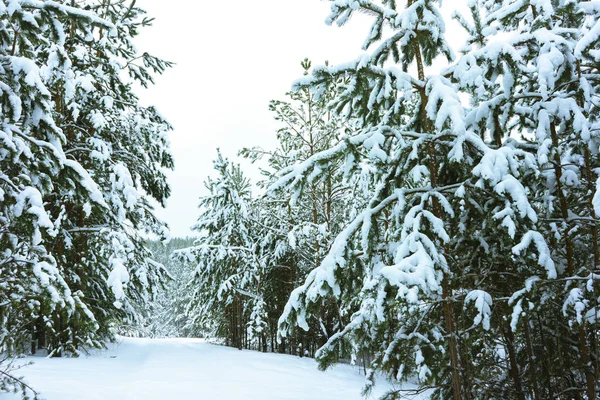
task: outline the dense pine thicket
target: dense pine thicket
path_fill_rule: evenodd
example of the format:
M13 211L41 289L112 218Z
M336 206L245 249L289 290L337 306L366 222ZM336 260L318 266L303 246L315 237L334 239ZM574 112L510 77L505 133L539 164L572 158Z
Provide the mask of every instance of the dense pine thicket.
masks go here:
M323 305L318 315L307 320L313 330L287 338L278 337L278 322L290 294L318 264L329 248L342 223L352 212L348 195L351 188L343 183L339 165L330 164L328 179L311 184L306 196L301 197L292 205L289 201L290 192L283 189L278 197L252 197L250 182L239 167L219 154L214 163L216 177L204 182L209 194L201 199L200 206L202 213L194 227L200 236L193 247L177 252L178 259L198 262L190 286L188 306L186 312L189 325L205 335L221 337L230 346L313 356L332 333L340 329L343 311L339 302L332 300ZM273 101L269 107L283 127L277 133L280 145L272 151L255 148L244 149L240 154L254 161L263 158L268 168L264 171L265 179L257 185L264 189L279 179L273 172L305 160L337 143L344 125L341 119L331 115L326 106L333 94L333 90L317 99L308 89L289 94L289 101ZM302 65L308 73L310 62L305 60Z
M245 149L242 156L269 161L261 196L251 196L251 185L238 166L219 155L215 162L216 178L206 181L210 194L201 200L201 215L195 228L201 233L194 247L177 254L197 262L193 283L194 292L186 310L191 323L224 338L228 345L316 356L324 368L345 357L368 363L366 391L375 384L376 371L398 382L415 379L437 399L595 399L598 395L600 250L598 240L600 204L598 152L600 143L600 4L595 1L557 0L470 0L470 15L455 16L469 35L467 43L455 55L445 39L445 23L435 0L334 0L327 23L345 25L354 13L364 12L374 19L362 49L368 52L343 65L311 68L305 61L306 76L296 83L288 101L270 104L281 125L277 150ZM387 399L401 398L406 392L389 392Z
M162 73L170 64L145 53L139 54L131 42L140 29L152 23L133 2L118 0L76 1L3 0L0 6L0 354L11 356L43 350L54 356L79 353L82 349L101 346L122 326L136 324L144 318L146 302L152 299L165 271L145 246L140 232L162 236L166 228L154 215L150 199L163 203L170 193L163 170L174 167L167 137L170 126L153 108L142 107L132 89L134 83L146 86L153 83L153 75ZM15 382L0 374L0 390Z
M149 337L153 338L182 337L203 337L205 332L198 329L198 325L189 322L187 318L186 307L191 298L192 290L189 285L190 277L193 269L192 264L172 258L173 254L179 250L192 246L195 240L194 238L172 238L167 241L147 240L146 245L153 255L153 259L165 267L166 276L163 285L159 288L153 301L146 304L144 319L138 323L131 326L129 332L123 332L129 336ZM125 326L121 325L120 330L124 330Z

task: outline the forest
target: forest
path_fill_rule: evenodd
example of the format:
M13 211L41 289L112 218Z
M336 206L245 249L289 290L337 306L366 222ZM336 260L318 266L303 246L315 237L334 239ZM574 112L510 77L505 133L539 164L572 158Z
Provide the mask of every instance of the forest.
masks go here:
M357 13L368 17L371 27L355 59L341 64L301 60L303 75L290 79L290 90L264 107L277 124L275 147L247 146L232 158L215 149L211 176L198 176L206 188L190 221L195 237L171 238L168 225L156 215L172 193L167 175L178 163L169 145L173 127L155 107L143 105L136 88L153 86L158 76L177 65L136 48L135 38L154 21L134 0L1 0L0 9L0 392L13 392L25 399L44 399L21 373L20 358L38 354L50 358L82 357L123 338L199 338L241 350L315 359L322 371L339 364L357 365L363 375L362 395L371 396L382 384L386 389L379 399L599 399L600 323L600 0L468 0L466 13L453 13L467 40L460 44L450 39L441 0L330 0L326 24L347 28ZM259 168L262 179L252 179L242 164Z

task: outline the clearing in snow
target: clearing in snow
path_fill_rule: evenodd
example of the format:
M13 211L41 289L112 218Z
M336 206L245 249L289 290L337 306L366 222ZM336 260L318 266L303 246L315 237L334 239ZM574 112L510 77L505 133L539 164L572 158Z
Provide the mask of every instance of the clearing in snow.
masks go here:
M108 350L96 351L87 357L73 358L53 358L31 357L23 360L36 363L17 371L18 376L24 375L28 383L41 393L41 397L47 400L159 400L167 399L238 400L343 400L362 399L361 390L365 379L357 366L338 365L324 372L318 370L314 359L276 354L269 354L214 345L200 339L142 339L120 338L118 342L110 346ZM377 398L391 388L382 378L370 398ZM18 399L13 395L0 394L0 399Z

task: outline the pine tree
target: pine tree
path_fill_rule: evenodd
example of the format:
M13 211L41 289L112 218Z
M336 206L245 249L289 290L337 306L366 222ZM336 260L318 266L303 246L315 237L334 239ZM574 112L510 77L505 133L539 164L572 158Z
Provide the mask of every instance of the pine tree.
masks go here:
M528 151L529 174L518 178L529 191L529 198L536 214L521 243L512 249L519 256L531 243L556 270L546 277L535 272L535 260L525 257L512 264L517 277L499 285L496 278L495 290L510 298L508 307L503 308L509 353L511 376L517 397L582 396L579 392L585 391L588 398L596 398L597 354L593 354L597 329L596 310L598 291L594 276L598 256L597 218L592 201L596 192L593 155L597 148L593 134L595 107L588 93L595 92L594 66L582 67L591 56L588 49L597 38L590 30L598 18L597 11L590 10L584 2L560 2L523 3L520 7L483 1L472 6L474 26L467 25L474 48L459 68L468 63L476 64L481 78L473 80L465 77L475 75L461 73L460 83L470 90L479 105L471 111L473 130L481 134L490 133L497 145L509 141ZM511 237L522 228L513 222L514 214L499 210L491 211L501 218ZM554 343L546 338L544 332L551 332L560 339ZM511 39L499 42L497 35Z
M595 93L595 53L590 51L597 40L597 10L584 2L471 2L472 21L458 17L472 37L456 61L444 39L444 23L434 1L410 1L403 3L384 1L334 1L328 22L343 25L355 11L364 11L375 17L364 48L377 45L372 53L339 67L322 66L296 84L296 89L322 93L341 77L347 81L329 104L337 115L345 116L357 129L344 137L340 143L279 172L280 179L270 189L290 188L300 197L305 186L333 162L344 161L345 175L370 182L368 203L336 238L328 254L291 296L281 322L283 335L294 325L303 326L321 299L330 295L347 305L352 297L359 307L343 330L331 338L316 354L324 367L336 361L342 344L351 343L357 356L362 352L374 354L367 389L373 384L374 372L379 370L400 381L416 376L425 387L436 387L434 398L535 398L577 396L595 398L597 369L595 255L597 250L594 161L597 150L593 137L597 110L591 93ZM425 67L442 54L449 62L440 74L428 75ZM353 289L351 281L363 284L356 296L347 296ZM471 106L464 106L460 93L470 96ZM389 393L388 398L401 397L401 391Z
M54 214L61 216L61 229L54 244L59 263L70 266L64 271L67 282L73 291L79 291L92 301L96 308L94 313L98 329L93 335L98 335L100 340L112 334L108 330L114 323L130 326L138 323L163 273L162 267L152 261L138 232L143 231L156 235L163 235L166 229L154 216L148 197L163 204L170 192L163 170L173 166L166 134L171 128L155 109L141 107L131 87L135 79L145 87L152 82L152 73L162 73L170 64L145 53L138 57L131 41L141 27L148 26L151 21L143 16L144 12L133 4L104 2L90 4L97 14L114 23L117 32L97 31L100 41L83 41L75 25L70 27L67 42L68 50L74 54L72 62L82 73L78 76L69 71L64 74L56 74L51 84L55 91L56 117L67 137L64 148L69 157L74 158L93 175L111 212L87 206L71 192L57 192L51 200L55 203ZM86 335L87 327L70 324L66 336L76 338L78 328ZM128 73L132 81L122 81L122 73ZM90 338L81 337L80 341L89 342ZM108 286L104 285L108 275Z
M344 160L345 176L361 176L361 163L372 166L367 179L372 182L368 205L337 237L328 255L291 296L285 316L289 322L303 324L299 317L325 294L340 298L349 290L349 282L362 282L359 309L342 331L332 337L317 355L327 364L336 360L337 346L346 335L352 335L356 351L374 352L373 370L384 370L401 380L415 371L425 383L446 377L445 366L450 364L450 381L455 398L462 398L462 383L454 322L454 313L449 286L454 273L446 258L449 236L442 218L455 216L448 199L461 185L456 177L440 177L440 164L449 162L443 156L453 159L452 142L465 134L461 106L454 89L443 77L425 77L424 66L441 54L451 59L451 52L443 37L443 23L434 3L429 1L409 2L405 9L385 0L381 6L369 1L333 3L329 22L343 24L357 8L375 14L376 18L365 47L380 40L384 23L391 25L395 32L388 40L381 40L380 45L371 55L340 67L318 67L311 78L301 81L297 87L311 87L319 94L333 80L344 76L349 81L332 102L336 112L350 116L360 127L337 145L281 173L281 180L274 187L285 185L299 189L299 183L334 160ZM417 67L417 78L385 64L390 57L406 70L414 63ZM408 110L415 112L414 118L402 118ZM447 351L431 352L427 349L441 347ZM423 314L429 316L423 324Z
M144 322L141 332L136 328L136 331L146 337L200 337L204 332L188 329L186 311L186 307L190 300L190 292L187 284L192 277L193 270L189 263L177 259L176 252L182 249L191 247L196 239L191 238L173 238L166 242L154 240L147 242L147 246L152 253L152 259L158 262L164 266L169 276L168 280L164 286L160 288L155 300L145 307L149 308L147 317Z
M26 6L16 3L2 2L0 11L10 24L3 24L2 31L3 84L2 97L3 122L2 133L3 143L2 150L1 217L2 225L0 241L3 249L0 274L4 283L0 291L0 316L3 328L0 344L9 351L22 349L27 346L28 321L33 320L41 303L52 309L63 308L75 309L77 296L73 296L58 268L55 260L44 244L44 236L56 236L55 227L50 214L44 206L44 196L63 185L65 190L76 189L92 203L97 202L104 205L98 188L84 169L65 155L60 146L64 136L54 120L50 91L43 79L42 59L38 58L39 44L52 42L57 49L64 45L64 39L54 27L60 27L59 12L81 21L82 26L91 27L92 22L107 27L111 26L90 13L57 4L40 3ZM58 181L54 179L59 170L68 180ZM58 58L56 68L66 68ZM47 32L41 31L40 26L48 27Z
M171 65L146 54L139 59L130 40L151 20L141 18L143 11L126 2L35 2L5 1L0 3L1 26L0 55L2 62L2 145L0 153L0 244L3 250L0 260L0 349L10 355L45 348L56 356L66 352L77 352L80 346L102 346L124 319L138 319L142 302L151 295L162 274L162 267L148 258L150 254L141 244L140 231L163 234L166 228L154 217L148 195L162 203L170 193L162 169L173 167L166 134L171 127L153 108L141 108L132 90L133 79L146 85L152 82L152 75ZM125 72L130 74L131 80L124 79Z
M270 332L273 336L286 299L297 285L304 280L308 272L314 268L329 249L332 239L340 228L340 221L348 214L350 188L342 183L339 164L333 163L319 177L307 183L301 196L290 199L291 192L284 190L254 201L260 213L261 230L259 248L265 261L266 280L265 299L278 300L265 302L268 308ZM263 171L265 178L259 187L267 187L278 179L275 173L296 163L305 160L339 142L344 126L342 119L334 117L326 106L334 94L334 89L316 95L307 90L288 93L286 101L275 100L270 103L270 109L281 126L277 133L279 144L275 149L267 151L258 148L242 150L240 154L255 161L266 156L269 168ZM320 313L306 322L312 327L312 332L297 331L292 335L282 338L278 351L301 355L314 353L340 325L340 307L332 298L320 304ZM311 62L306 58L301 64L307 76L311 68Z
M219 151L214 167L218 174L215 179L208 178L205 184L209 194L201 199L200 206L202 213L193 228L200 234L193 247L179 251L179 256L184 259L197 262L191 286L192 294L187 309L191 328L204 330L205 334L226 339L226 344L241 349L247 346L249 327L252 334L262 332L263 306L261 287L263 266L256 252L254 233L252 226L251 190L249 181L243 174L239 165L233 164L222 156Z

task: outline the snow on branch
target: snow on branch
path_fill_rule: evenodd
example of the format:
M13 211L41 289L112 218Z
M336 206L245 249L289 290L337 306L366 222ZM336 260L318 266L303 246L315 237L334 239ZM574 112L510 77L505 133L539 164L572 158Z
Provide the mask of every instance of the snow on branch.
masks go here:
M98 17L98 15L93 12L83 10L79 8L73 7L53 1L46 0L42 1L32 0L11 0L6 8L4 2L0 3L0 12L8 12L11 16L18 7L58 11L64 14L85 19L96 25L105 27L110 29L116 33L116 28L114 24L102 18Z

